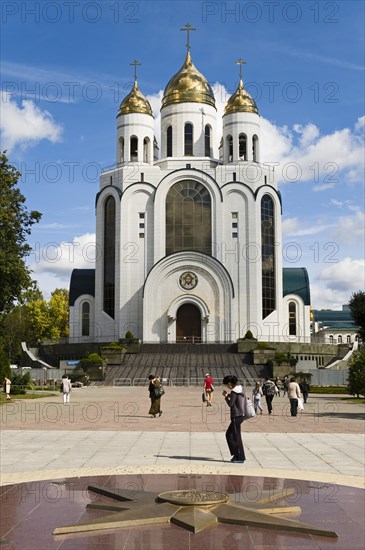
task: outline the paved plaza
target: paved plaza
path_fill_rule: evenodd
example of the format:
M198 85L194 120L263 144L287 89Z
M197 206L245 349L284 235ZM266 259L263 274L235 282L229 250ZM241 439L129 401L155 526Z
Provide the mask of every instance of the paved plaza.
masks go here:
M149 402L147 389L140 387L89 387L73 390L70 405L63 405L61 394L35 400L13 401L0 407L1 421L1 485L50 479L101 475L140 474L196 474L286 477L361 488L364 484L364 405L345 402L338 396L310 395L304 411L295 418L290 417L288 398L278 397L274 398L274 415L268 416L264 402L264 414L243 423L242 429L246 455L246 464L231 464L224 433L229 423L229 411L221 395L221 388L215 387L213 407L207 408L201 401L201 388L167 388L162 400L163 415L158 419L148 416Z

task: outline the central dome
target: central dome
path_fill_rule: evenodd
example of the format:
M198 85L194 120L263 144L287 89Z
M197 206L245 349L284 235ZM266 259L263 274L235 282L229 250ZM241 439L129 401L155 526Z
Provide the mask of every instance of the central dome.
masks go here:
M194 65L191 59L190 53L188 50L183 66L170 80L165 89L161 108L171 104L190 102L201 103L207 104L215 107L215 101L213 91L207 80L198 70Z

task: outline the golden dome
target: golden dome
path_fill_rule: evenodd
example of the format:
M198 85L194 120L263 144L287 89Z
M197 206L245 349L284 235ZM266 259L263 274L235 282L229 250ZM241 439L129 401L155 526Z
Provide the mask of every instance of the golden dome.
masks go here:
M153 116L152 108L149 102L146 98L141 92L138 87L137 80L135 80L134 83L133 88L129 94L125 97L121 104L118 112L118 116L127 114L136 113L149 114L147 115Z
M229 99L225 107L223 116L229 114L239 112L249 112L259 114L258 109L254 100L250 95L245 89L243 85L242 79L241 78L236 91Z
M215 107L215 101L213 92L211 87L206 79L198 70L194 65L191 59L190 52L188 51L182 68L171 78L165 89L162 101L162 108L171 104L187 102L203 103Z

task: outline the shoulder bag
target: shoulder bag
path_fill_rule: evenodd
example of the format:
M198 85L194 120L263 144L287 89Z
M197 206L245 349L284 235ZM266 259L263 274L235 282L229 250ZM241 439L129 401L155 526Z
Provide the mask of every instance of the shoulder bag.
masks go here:
M160 397L164 395L165 393L164 389L162 385L158 386L156 386L154 390L155 394L156 397Z
M251 419L249 418L254 418L256 415L254 405L252 401L251 401L245 394L243 398L244 400L244 409L245 413L244 416L244 420Z

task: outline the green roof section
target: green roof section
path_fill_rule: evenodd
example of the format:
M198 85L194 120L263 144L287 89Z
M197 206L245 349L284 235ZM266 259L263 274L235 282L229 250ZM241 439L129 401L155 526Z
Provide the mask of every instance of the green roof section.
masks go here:
M74 269L71 275L69 297L69 306L73 306L77 298L82 295L87 294L95 297L95 269Z
M283 297L292 294L297 295L302 298L305 305L310 305L310 289L308 273L306 268L283 268Z
M337 311L331 310L313 310L313 320L319 323L320 326L335 330L340 330L347 329L358 330L359 327L356 325L351 315L350 310L341 310Z

